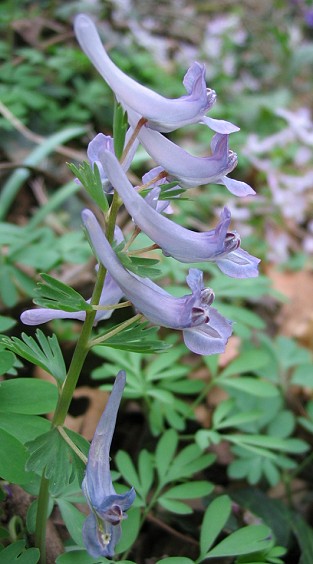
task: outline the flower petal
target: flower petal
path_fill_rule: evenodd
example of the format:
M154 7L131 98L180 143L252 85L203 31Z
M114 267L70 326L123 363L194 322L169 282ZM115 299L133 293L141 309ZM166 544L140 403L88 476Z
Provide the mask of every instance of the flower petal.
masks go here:
M209 313L210 318L208 322L195 327L190 328L183 330L183 336L186 346L194 353L202 355L207 355L216 354L224 352L226 344L232 332L232 327L231 322L227 320L214 308L210 308Z
M220 183L224 184L231 193L239 197L244 197L250 195L255 195L255 192L247 183L233 179L226 177L228 176L224 176L220 179Z
M90 18L82 13L75 17L74 28L77 39L82 49L105 80L113 90L118 100L126 110L130 108L137 112L139 116L147 119L149 127L160 131L169 132L188 124L200 122L207 111L211 108L215 101L216 95L213 90L207 89L205 81L205 66L195 61L185 75L184 82L187 94L175 99L166 98L140 84L122 72L109 58L100 40L96 27ZM238 130L235 126L230 125L231 131ZM213 129L218 120L212 121Z

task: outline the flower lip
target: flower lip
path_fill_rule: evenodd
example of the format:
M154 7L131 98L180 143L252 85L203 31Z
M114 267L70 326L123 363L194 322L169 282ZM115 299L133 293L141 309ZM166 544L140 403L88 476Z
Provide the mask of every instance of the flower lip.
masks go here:
M206 117L205 114L214 104L216 96L214 90L207 89L205 81L205 66L195 61L188 70L183 81L187 94L175 99L170 99L162 96L137 82L122 72L112 61L108 56L101 42L96 26L86 14L79 14L74 21L74 30L78 41L82 49L114 92L118 100L126 110L130 108L134 110L141 116L147 119L150 127L160 131L169 132L188 124L195 123L205 123L214 130L221 131L221 133L230 133L239 129L235 126L227 122Z

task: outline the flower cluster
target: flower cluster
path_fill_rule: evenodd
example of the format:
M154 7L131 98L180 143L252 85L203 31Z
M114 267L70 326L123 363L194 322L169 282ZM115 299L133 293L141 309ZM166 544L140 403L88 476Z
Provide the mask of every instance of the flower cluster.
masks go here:
M222 210L217 227L205 232L195 232L177 224L162 213L172 213L169 202L159 199L163 182L173 182L185 189L209 183L224 184L232 194L241 197L254 194L253 189L245 183L227 177L237 164L237 157L229 148L229 135L239 129L225 120L216 120L206 115L215 102L216 93L206 86L204 65L196 62L191 65L184 78L186 94L177 99L168 99L146 88L124 74L109 58L100 40L96 27L86 15L79 15L75 21L75 33L82 48L113 91L118 101L126 111L129 124L121 162L116 158L113 139L100 133L90 142L87 153L91 168L97 165L103 190L107 193L115 192L133 219L137 232L144 232L164 254L178 261L191 264L206 261L214 261L222 272L231 277L244 278L257 276L259 260L241 248L239 234L230 230L231 214L227 206ZM148 278L142 278L125 267L114 250L94 213L86 208L82 213L83 225L98 261L107 271L94 322L108 318L123 296L152 324L181 331L186 346L195 354L208 355L223 352L232 331L232 324L212 306L215 297L212 289L204 287L202 271L191 267L186 281L191 291L182 297L175 297ZM105 411L101 418L91 445L83 488L91 512L84 525L83 536L88 551L93 557L112 556L120 535L120 523L135 496L133 489L123 495L117 495L110 479L109 452L118 408L125 383L125 373L119 373ZM192 123L204 124L214 132L208 157L193 157L162 134ZM142 195L139 187L134 187L129 181L126 174L140 142L157 165L143 178L151 190ZM67 312L55 309L39 308L22 313L22 321L29 325L43 323L55 318L72 318L84 321L87 311ZM124 243L121 231L115 227L116 244Z

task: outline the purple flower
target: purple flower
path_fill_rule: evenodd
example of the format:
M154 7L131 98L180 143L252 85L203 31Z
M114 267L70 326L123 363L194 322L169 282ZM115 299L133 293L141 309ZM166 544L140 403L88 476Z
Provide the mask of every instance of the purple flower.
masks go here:
M139 228L158 244L165 254L182 262L191 263L206 261L215 261L221 270L230 276L238 278L254 277L258 275L257 265L260 261L240 248L240 235L228 231L231 219L230 211L225 207L221 215L220 223L215 229L204 233L194 232L187 229L180 225L176 224L156 211L146 200L139 195L128 180L116 157L107 151L103 156L103 164L110 181L121 197L129 213ZM160 192L160 188L156 187L149 194L150 198L157 198Z
M20 317L22 322L27 325L39 325L50 321L53 319L72 319L84 321L86 316L86 311L80 311L70 312L62 310L46 308L34 308L23 312ZM112 305L118 303L122 297L123 293L120 288L107 272L99 303L100 306ZM98 310L95 317L95 324L101 320L110 318L114 310ZM89 299L86 303L90 303Z
M75 18L74 25L75 34L82 49L102 76L112 89L117 99L127 111L131 109L148 120L149 127L160 131L169 132L188 124L195 123L204 123L214 130L224 134L238 131L237 127L226 121L213 119L205 116L206 112L213 106L216 96L214 91L206 88L205 77L205 68L203 64L194 62L185 75L183 83L186 89L187 94L175 99L168 99L145 87L123 73L109 58L102 44L95 25L88 16L81 14Z
M237 165L237 155L228 149L228 135L223 135L219 133L215 134L211 143L212 156L208 157L195 157L165 137L160 133L143 126L138 135L140 142L157 164L162 166L167 173L169 177L178 180L183 187L189 188L209 183L224 184L231 193L240 197L255 194L255 192L249 185L244 182L226 177ZM137 120L137 116L133 112L129 112L128 115L131 125L135 127Z
M206 355L223 352L232 330L231 323L218 313L214 308L210 307L214 300L213 290L204 288L203 283L203 273L196 269L190 269L187 282L193 293L179 298L174 297L148 279L137 276L126 270L122 265L113 251L93 213L89 210L83 210L82 219L87 231L92 245L99 260L107 269L113 279L117 282L127 299L131 301L137 310L143 314L146 318L154 324L183 331L183 336L186 346L195 353Z
M114 139L110 136L99 133L92 139L88 145L87 154L92 169L96 163L98 168L103 188L106 193L112 193L112 186L109 182L103 168L102 160L102 156L105 151L109 151L113 154L115 154L114 149ZM138 139L135 139L131 146L131 147L122 163L123 170L127 171L130 166L139 143ZM126 146L133 132L133 128L129 128L126 134L125 141L125 146Z
M133 488L123 494L117 494L113 486L110 471L110 449L118 411L126 381L125 371L120 371L117 375L105 409L99 421L90 447L85 477L82 484L82 488L91 512L84 523L83 528L83 540L89 554L94 558L114 556L115 547L121 537L121 521L127 517L125 513L134 501L136 495Z

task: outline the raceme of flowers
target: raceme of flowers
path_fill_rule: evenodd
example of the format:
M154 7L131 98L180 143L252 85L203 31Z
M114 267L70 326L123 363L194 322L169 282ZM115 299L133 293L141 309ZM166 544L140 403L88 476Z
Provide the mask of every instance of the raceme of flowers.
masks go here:
M237 157L229 148L229 135L239 129L228 121L212 119L206 115L215 102L216 93L206 86L204 65L194 61L184 77L185 95L175 99L168 99L140 84L123 73L109 58L101 42L96 27L88 16L82 14L76 17L74 27L77 38L83 50L112 89L118 101L126 111L130 128L127 133L121 163L115 157L113 137L99 133L89 144L87 154L91 167L97 166L105 193L117 192L136 225L135 232L143 231L165 255L184 263L212 261L227 275L237 278L257 277L259 260L241 248L239 234L230 230L231 214L227 206L221 211L220 220L215 228L203 233L192 232L162 214L173 212L169 202L159 198L163 183L176 181L178 186L187 189L207 183L223 184L233 194L240 197L255 194L249 184L227 177L237 164ZM123 295L150 323L180 331L187 347L196 354L207 355L223 352L232 331L232 323L221 315L212 305L215 297L212 289L205 287L201 269L190 268L186 281L191 291L180 297L175 297L149 279L138 276L124 266L110 244L102 227L92 211L85 208L82 213L82 220L91 245L98 261L107 270L99 305L111 308L97 311L95 322L108 318ZM125 373L119 372L106 408L100 420L90 448L86 472L82 487L91 511L84 524L83 537L87 550L92 557L113 556L121 533L120 524L135 497L133 489L122 495L116 494L110 477L109 452L118 409L125 384ZM208 157L194 157L161 134L193 123L206 124L214 133L210 148ZM133 187L126 175L140 142L157 165L143 177L144 186L150 190L140 194L140 187ZM46 308L38 308L23 312L21 319L25 324L36 325L57 318L71 318L85 321L86 311L70 312ZM115 237L118 244L124 241L120 231L116 226Z

